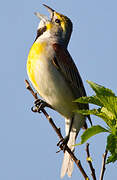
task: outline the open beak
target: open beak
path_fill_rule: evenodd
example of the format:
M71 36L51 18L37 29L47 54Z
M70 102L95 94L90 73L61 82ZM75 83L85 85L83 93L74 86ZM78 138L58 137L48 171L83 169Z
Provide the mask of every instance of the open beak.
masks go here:
M44 21L44 22L49 21L48 17L39 13L40 12L35 12L34 14L40 19ZM48 10L50 14L51 21L52 21L54 13L54 10L48 6L44 4L42 5L45 6Z
M44 4L42 5L45 6L48 10L50 14L50 18L52 19L54 14L54 10L48 6Z
M37 12L33 13L41 20L44 22L48 21L49 20L47 16L40 14L42 13Z

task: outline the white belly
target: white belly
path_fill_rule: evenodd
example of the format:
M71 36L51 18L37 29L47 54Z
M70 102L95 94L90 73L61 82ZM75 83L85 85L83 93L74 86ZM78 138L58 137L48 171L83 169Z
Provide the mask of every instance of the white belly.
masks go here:
M72 116L73 112L71 112L75 109L77 109L77 107L76 103L71 102L76 99L75 98L72 92L71 88L66 81L61 73L60 73L52 62L53 61L48 60L48 62L45 58L44 59L45 55L41 60L37 61L36 65L35 76L36 83L38 84L38 89L36 88L38 92L46 101L48 103L56 110L63 115L63 116L68 117ZM42 60L43 58L43 62Z

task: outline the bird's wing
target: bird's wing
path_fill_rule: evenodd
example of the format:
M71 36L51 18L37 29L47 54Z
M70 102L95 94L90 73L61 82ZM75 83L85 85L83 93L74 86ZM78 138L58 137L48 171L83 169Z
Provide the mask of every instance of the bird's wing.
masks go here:
M53 46L55 53L56 54L54 59L53 60L54 65L56 66L61 73L63 73L64 76L67 81L68 81L72 88L72 90L76 98L84 96L86 96L86 92L80 75L76 66L69 53L67 49L62 47L61 45L57 44L53 44ZM81 106L81 109L89 109L89 105L87 104L83 104L79 106ZM91 122L90 116L88 116L89 121Z
M75 64L73 60L72 59L72 58L67 50L68 49L63 48L61 45L57 44L53 44L54 52L55 50L56 55L53 61L53 62L57 67L63 74L65 78L70 84L72 87L72 89L76 89L77 91L77 93L75 93L76 99L77 97L86 96L86 94L83 84L81 77Z

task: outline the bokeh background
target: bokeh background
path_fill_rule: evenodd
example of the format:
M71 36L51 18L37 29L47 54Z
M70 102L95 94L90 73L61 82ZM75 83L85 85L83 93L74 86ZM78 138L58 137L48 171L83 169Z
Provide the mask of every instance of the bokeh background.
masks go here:
M33 97L25 88L24 79L27 78L26 67L27 56L31 46L36 36L36 29L40 20L33 14L36 10L46 15L50 15L42 5L44 3L48 5L57 11L66 15L71 18L74 28L70 43L68 48L81 74L88 95L92 95L93 93L86 81L88 79L112 89L117 95L117 74L117 0L86 0L88 1L81 0L71 1L65 0L61 1L57 0L29 0L22 0L18 1L14 0L5 0L1 1L0 10L0 90L0 168L0 180L39 180L60 179L60 171L63 155L62 151L56 155L58 138L53 130L45 118L43 114L33 114L30 109L33 104ZM90 150L98 179L100 173L102 157L105 147L107 134L101 134L92 138L87 142L90 142ZM85 145L76 147L76 155L81 161L84 167L90 174L86 159ZM117 163L107 165L105 176L105 180L117 179ZM64 135L64 120L59 114L48 109L48 113L52 116L56 123L61 129ZM72 178L74 180L78 179L81 180L83 179L79 170L75 166ZM100 124L105 126L99 118L92 117L93 124ZM79 143L82 130L77 141ZM66 175L64 180L68 179Z

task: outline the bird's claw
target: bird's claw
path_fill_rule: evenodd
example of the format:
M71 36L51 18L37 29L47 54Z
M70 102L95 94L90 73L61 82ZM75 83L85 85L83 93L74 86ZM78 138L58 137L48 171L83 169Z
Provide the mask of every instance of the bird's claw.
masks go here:
M44 101L40 99L38 99L34 102L34 106L30 109L34 112L36 112L41 113L42 109L44 109L47 105L48 104Z
M69 136L64 137L66 138L60 140L57 144L57 146L59 146L62 151L63 150L65 153L66 148L69 138ZM56 152L60 152L60 150L58 151Z

